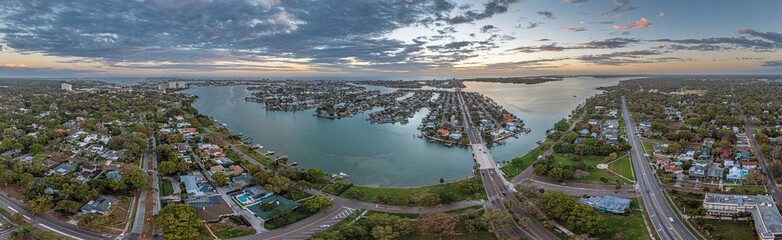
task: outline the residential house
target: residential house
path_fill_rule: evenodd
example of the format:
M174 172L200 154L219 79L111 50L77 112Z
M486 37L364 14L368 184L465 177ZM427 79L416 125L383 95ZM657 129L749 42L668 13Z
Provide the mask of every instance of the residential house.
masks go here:
M119 180L117 181L122 180L122 176L120 172L116 170L112 170L106 173L106 178L110 179Z
M200 187L198 185L198 181L196 177L191 175L182 175L184 176L180 176L180 180L185 186L186 193L190 195L198 197L203 195L204 197L205 193L201 191Z
M89 202L81 207L80 211L85 214L98 214L105 215L113 205L117 203L117 199L110 196L102 195L94 200L89 201Z
M49 175L53 174L64 175L72 172L75 171L78 166L78 164L74 163L62 163L56 167L52 169L48 172Z

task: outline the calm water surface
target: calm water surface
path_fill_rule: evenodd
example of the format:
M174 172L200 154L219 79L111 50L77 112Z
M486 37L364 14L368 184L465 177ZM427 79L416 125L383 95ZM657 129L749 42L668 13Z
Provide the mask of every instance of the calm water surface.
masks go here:
M242 133L264 146L264 151L271 150L281 154L286 154L302 168L319 168L330 173L344 172L350 175L350 181L357 184L390 187L407 187L437 184L440 178L452 181L470 176L474 162L467 148L448 148L416 138L418 124L428 113L427 109L420 110L408 124L372 124L365 120L370 112L365 112L350 118L332 120L313 117L313 110L298 112L277 112L264 110L261 103L247 102L243 99L250 94L244 86L222 86L218 87L197 87L183 91L200 97L193 105L200 112L228 125L229 130ZM530 85L466 82L466 91L476 91L487 95L525 121L532 130L530 134L506 140L505 144L491 149L496 161L505 161L524 154L536 146L536 141L544 138L545 130L552 127L554 122L565 117L586 98L600 92L596 87L616 84L621 78L600 79L586 78L571 78L561 81ZM386 93L391 89L380 87L372 87Z

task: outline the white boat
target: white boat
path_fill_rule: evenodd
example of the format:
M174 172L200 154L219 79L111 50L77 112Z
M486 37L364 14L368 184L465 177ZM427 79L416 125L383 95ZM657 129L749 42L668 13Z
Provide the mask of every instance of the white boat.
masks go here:
M256 149L263 149L263 146L259 144L255 144L251 146L253 147L251 148Z
M273 151L268 151L264 154L267 155L272 155L276 153Z

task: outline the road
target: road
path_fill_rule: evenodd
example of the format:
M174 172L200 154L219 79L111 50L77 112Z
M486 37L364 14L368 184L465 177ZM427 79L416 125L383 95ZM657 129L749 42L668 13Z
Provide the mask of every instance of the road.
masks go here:
M516 218L526 218L531 219L527 225L528 231L525 231L514 221L512 226L504 229L497 233L498 238L517 239L525 238L528 239L559 239L550 232L532 216L522 208L518 200L513 194L513 184L506 180L497 167L489 150L485 144L479 130L475 126L469 114L466 103L460 88L456 88L456 93L462 117L463 125L471 146L472 153L474 158L479 165L479 170L481 178L489 200L485 206L488 208L500 209L511 212Z
M656 179L645 154L641 143L636 134L633 122L626 103L625 97L622 96L621 101L624 120L626 124L626 131L628 139L632 147L630 151L636 178L636 183L640 192L643 203L654 230L659 239L680 239L691 240L698 239L689 231L681 220L675 215L674 211L666 199L661 188ZM673 223L668 219L673 219Z
M779 191L779 187L773 175L768 170L767 163L763 153L760 149L755 138L755 134L753 134L752 129L742 107L741 103L734 98L734 102L738 107L740 111L741 117L745 123L744 129L748 137L751 149L757 158L761 168L765 173L764 175L766 176L768 185L771 190L771 195L777 203L782 203L782 192ZM736 97L733 87L732 82L730 86L732 96Z
M18 213L22 215L25 220L32 225L71 239L84 240L92 240L103 239L107 240L116 238L115 236L93 232L85 229L81 229L74 225L65 222L61 220L42 213L33 216L29 211L29 208L23 203L3 193L4 194L0 194L0 205L8 210L12 214Z
M144 226L146 210L147 198L147 188L145 188L140 190L139 196L137 197L136 210L135 216L131 231L127 236L127 239L142 239L142 235ZM148 173L148 164L150 152L150 142L153 140L147 139L147 146L145 152L143 156L141 165L142 169L145 173Z

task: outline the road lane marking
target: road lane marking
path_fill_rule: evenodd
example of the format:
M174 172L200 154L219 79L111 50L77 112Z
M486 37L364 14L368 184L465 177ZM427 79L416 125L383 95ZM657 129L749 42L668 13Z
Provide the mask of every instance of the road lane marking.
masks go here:
M44 224L39 224L40 226L45 228L49 230L70 238L79 240L83 240L85 239L81 238L74 236L68 234L60 231L56 229L50 227Z

